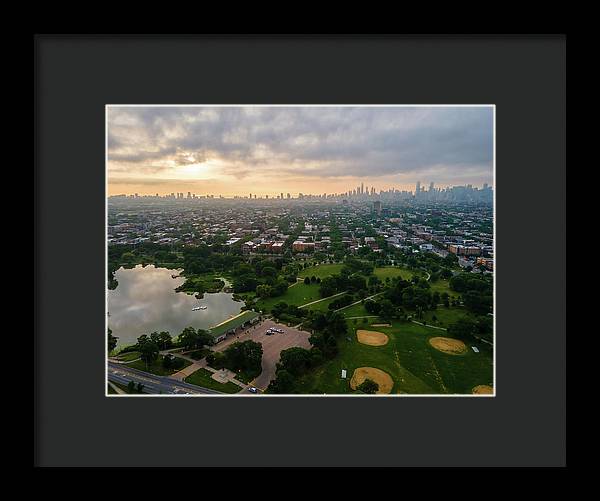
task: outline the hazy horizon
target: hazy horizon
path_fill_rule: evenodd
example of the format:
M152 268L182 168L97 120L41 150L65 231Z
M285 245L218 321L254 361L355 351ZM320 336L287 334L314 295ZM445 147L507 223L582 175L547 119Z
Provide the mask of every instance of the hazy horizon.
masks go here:
M230 196L269 195L341 193L354 189L362 183L377 190L395 189L413 191L417 180L425 190L432 181L436 187L493 184L493 108L489 106L473 107L259 107L255 106L221 107L208 106L130 107L117 105L107 107L107 142L108 196L133 192L142 195L163 195L176 192Z

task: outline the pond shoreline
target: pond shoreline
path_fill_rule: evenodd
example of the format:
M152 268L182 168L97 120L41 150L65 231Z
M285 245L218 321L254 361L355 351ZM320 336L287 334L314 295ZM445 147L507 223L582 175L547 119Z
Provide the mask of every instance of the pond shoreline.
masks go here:
M117 350L121 350L128 345L134 344L140 335L155 332L166 331L175 338L187 327L206 329L242 311L245 304L231 292L224 292L231 283L226 277L215 274L202 276L203 281L209 279L219 282L217 286L205 291L189 290L180 290L186 279L182 274L182 269L172 269L149 265L138 264L130 268L120 267L115 271L115 279L120 283L117 288L108 290L108 323L115 337L119 338ZM197 309L198 305L206 308Z

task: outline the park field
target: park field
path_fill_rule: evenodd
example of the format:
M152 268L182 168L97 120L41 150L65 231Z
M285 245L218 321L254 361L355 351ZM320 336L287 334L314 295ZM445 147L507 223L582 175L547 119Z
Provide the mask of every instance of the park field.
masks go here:
M449 282L450 281L441 279L434 282L430 282L430 290L432 293L436 291L441 294L445 292L452 298L453 297L458 298L460 294L450 289Z
M338 341L340 351L336 357L301 377L297 382L296 388L299 393L322 394L353 394L349 381L355 369L359 367L373 367L387 372L394 381L390 394L471 394L473 388L478 385L491 385L493 380L493 354L490 346L484 343L470 343L465 354L455 355L447 354L437 350L428 343L430 338L447 335L439 330L421 326L410 322L394 321L391 327L368 327L373 323L381 323L378 318L369 318L367 322L349 320L348 335ZM370 346L359 343L356 336L356 329L371 329L388 335L389 341L385 346ZM341 369L347 369L347 379L341 379ZM475 345L481 352L475 353L470 347Z
M344 265L342 264L323 264L310 267L300 271L298 276L302 278L315 276L322 279L335 274L339 274Z
M431 310L424 312L423 319L418 321L425 320L429 324L440 327L445 328L462 318L469 316L469 314L464 307L451 307L447 308L443 306L438 306L436 310ZM434 320L434 315L437 320Z
M388 266L384 267L374 268L374 275L378 277L381 281L385 281L386 278L391 278L400 277L405 280L409 280L413 278L414 273L406 268Z
M288 288L285 294L279 296L261 299L256 303L258 309L264 311L269 311L276 304L280 302L284 302L290 305L300 306L307 303L320 299L319 290L320 284L313 284L307 285L302 282L298 282L297 284Z

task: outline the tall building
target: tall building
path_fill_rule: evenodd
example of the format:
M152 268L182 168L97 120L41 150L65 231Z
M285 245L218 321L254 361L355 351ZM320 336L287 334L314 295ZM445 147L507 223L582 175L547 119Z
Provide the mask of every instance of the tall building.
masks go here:
M364 194L364 191L363 182L361 182L360 191L361 194Z
M420 193L421 188L420 183L420 181L417 181L416 186L415 194L417 197Z
M434 182L430 182L429 191L432 192L434 191Z
M291 197L290 193L287 193L287 199L290 199Z
M375 212L377 212L378 215L381 215L382 205L381 201L380 201L376 200L378 201L373 202L373 204Z

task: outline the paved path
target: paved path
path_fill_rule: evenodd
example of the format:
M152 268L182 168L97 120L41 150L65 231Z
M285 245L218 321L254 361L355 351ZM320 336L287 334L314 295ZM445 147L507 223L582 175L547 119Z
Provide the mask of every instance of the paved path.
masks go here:
M411 320L411 322L422 326L429 327L435 329L446 331L448 330L446 328L438 327L433 325L427 324L422 323L415 320Z
M362 302L364 300L360 300L340 308L334 311L339 311L349 307L353 306ZM378 293L368 297L364 298L365 301L373 298L384 293L385 291Z
M288 285L288 289L298 284L299 283L303 283L304 281L305 280L297 277L297 281L289 286Z
M199 361L195 361L190 365L175 373L170 376L171 378L182 381L187 377L201 368L206 368L206 361L207 360L203 359Z
M431 328L446 331L449 329L428 324L424 324L420 322L413 320L410 321L412 322L419 325ZM474 337L479 341L490 345L493 346L493 343L487 340L480 337L474 336L472 337Z
M213 373L212 379L220 383L225 384L228 382L230 382L239 386L244 389L250 386L236 379L235 378L235 373L227 369L222 369L218 370L208 366L205 366L206 369Z
M332 298L342 295L348 292L349 291L344 291L339 293L338 293L331 296L314 301L310 302L300 306L297 307L299 308L303 308L320 302L325 301Z
M112 362L119 364L128 364L137 361L142 359L139 357L135 359L126 361L122 360L117 359L119 358L109 357L109 360Z

